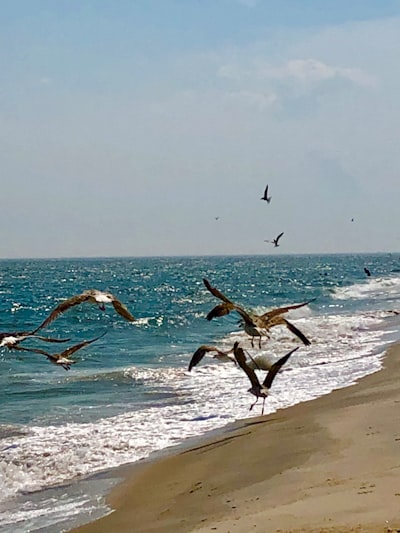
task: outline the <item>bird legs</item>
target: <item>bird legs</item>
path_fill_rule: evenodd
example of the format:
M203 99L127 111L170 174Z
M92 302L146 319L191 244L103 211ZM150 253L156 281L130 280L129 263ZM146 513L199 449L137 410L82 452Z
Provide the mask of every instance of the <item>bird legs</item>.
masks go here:
M250 406L249 411L251 411L256 404L257 404L260 397L258 396L257 395L256 401ZM263 398L262 410L261 415L265 414L264 413L264 410L266 397L265 395Z

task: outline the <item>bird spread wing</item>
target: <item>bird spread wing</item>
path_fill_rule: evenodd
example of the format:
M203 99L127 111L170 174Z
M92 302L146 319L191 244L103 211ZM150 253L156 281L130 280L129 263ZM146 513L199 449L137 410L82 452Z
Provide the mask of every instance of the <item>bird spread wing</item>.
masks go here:
M263 383L263 387L270 389L273 381L276 375L281 368L295 351L299 349L296 347L283 357L273 364L266 377Z
M90 340L83 341L69 348L62 352L59 356L64 357L68 357L70 356L80 349L94 342L104 336L106 332L104 332L104 333L95 338L94 338Z
M29 352L35 353L47 356L52 355L47 352L38 348L32 348L24 347L17 345L19 346L14 346L13 349L14 350Z
M288 329L300 339L307 346L311 344L311 341L295 326L292 323L285 319L283 319L284 322Z
M191 369L195 366L202 360L206 353L213 351L214 351L218 353L221 352L215 347L214 346L202 345L195 351L193 355L189 364L188 370L191 371Z
M273 309L261 315L261 318L266 319L271 318L277 315L283 314L291 310L300 308L307 305L313 301L315 300L315 298L300 304L289 305L289 306Z
M126 306L119 301L119 300L114 297L112 301L112 304L116 312L120 315L127 320L132 322L136 320L136 319L129 311Z
M279 240L284 234L284 232L280 233L276 238L275 240L277 244Z
M234 355L237 362L242 369L248 377L253 387L260 387L260 383L256 374L254 370L249 367L246 362L246 357L242 348L236 342L234 346Z
M208 313L207 318L209 321L216 317L223 316L228 314L233 310L237 311L246 323L255 326L254 322L249 314L241 307L229 299L222 293L216 288L211 286L207 279L204 278L203 281L207 289L216 297L223 301L225 303L220 304L215 307Z
M82 294L74 296L68 299L63 301L53 309L46 319L34 330L34 333L39 330L44 328L57 318L58 316L66 311L70 308L80 304L85 301L86 301L90 298L90 294L83 293Z
M227 303L221 303L223 304L219 304L212 309L206 316L207 320L211 321L213 318L218 317L224 316L228 314L233 310L235 310L235 306L233 304Z
M203 280L204 284L211 294L212 294L224 302L234 305L236 305L217 289L214 287L212 287L208 280L204 277Z
M32 337L45 342L56 343L60 343L67 342L71 339L69 338L63 339L59 339L48 337L46 337L35 335L30 336Z

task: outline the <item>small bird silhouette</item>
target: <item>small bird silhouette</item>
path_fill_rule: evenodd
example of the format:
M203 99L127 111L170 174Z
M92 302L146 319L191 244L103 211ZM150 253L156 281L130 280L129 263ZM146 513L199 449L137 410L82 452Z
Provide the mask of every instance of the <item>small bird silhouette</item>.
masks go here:
M260 199L266 201L268 203L270 203L272 197L270 195L268 198L268 184L265 189L264 194Z
M273 243L275 247L277 247L279 246L279 242L280 238L284 235L284 232L281 232L276 238L271 241L272 240L265 240L265 242L272 243Z
M369 269L365 267L364 266L364 271L365 273L368 277L371 276L371 273Z

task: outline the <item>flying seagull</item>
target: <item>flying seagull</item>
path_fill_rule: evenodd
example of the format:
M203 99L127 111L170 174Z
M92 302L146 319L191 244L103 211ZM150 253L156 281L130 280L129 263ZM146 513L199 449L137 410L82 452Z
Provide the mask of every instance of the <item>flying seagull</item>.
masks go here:
M265 189L264 194L264 195L259 199L264 200L268 203L270 203L271 199L271 196L268 197L268 184Z
M277 247L279 246L279 242L280 238L284 235L284 232L281 232L276 238L271 241L272 240L265 240L265 242L272 243L273 243L275 247Z
M208 345L202 345L195 351L192 357L188 367L189 371L201 361L206 354L211 352L215 352L213 357L219 360L224 361L231 361L236 364L234 357L230 356L229 353L232 352L233 348L226 352L221 350L214 346Z
M234 347L234 355L238 364L247 375L251 383L251 388L247 390L256 397L256 401L251 405L249 410L252 410L260 398L263 398L262 415L264 414L264 410L265 400L268 395L273 382L277 374L283 365L287 362L290 357L299 347L296 347L275 363L272 366L268 372L262 384L260 382L254 370L248 366L243 349L240 347L238 342L235 342Z
M80 294L63 301L53 309L53 310L37 329L45 328L48 325L61 314L71 308L84 302L96 303L103 312L105 309L105 304L111 303L117 313L127 320L132 322L136 320L134 316L129 311L125 305L112 294L108 292L105 292L94 289L89 289Z
M23 341L28 338L35 338L42 341L47 342L57 343L66 342L70 340L69 338L65 339L58 339L36 335L35 330L30 332L14 332L0 333L0 347L6 347L9 349L13 349Z
M306 345L312 344L303 333L290 322L281 316L290 310L299 308L309 304L312 300L299 304L296 304L274 309L261 315L246 311L240 306L230 300L220 291L216 288L211 286L208 280L204 277L203 281L206 287L212 294L224 303L216 305L205 317L210 321L214 318L226 315L235 310L241 316L241 324L246 332L251 338L251 343L254 347L254 337L259 337L259 347L261 347L261 336L268 336L269 329L278 325L282 325L286 327L299 338Z
M94 342L104 336L106 332L93 339L84 341L70 347L60 353L51 354L43 350L34 348L26 348L18 346L14 349L22 351L31 352L43 355L47 357L51 363L62 366L65 370L69 370L71 367L71 365L76 363L76 361L69 358L71 356L77 351L86 346Z

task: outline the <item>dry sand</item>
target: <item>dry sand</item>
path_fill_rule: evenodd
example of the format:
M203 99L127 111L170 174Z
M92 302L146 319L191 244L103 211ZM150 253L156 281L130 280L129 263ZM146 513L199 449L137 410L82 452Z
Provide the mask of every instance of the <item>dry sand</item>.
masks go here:
M238 422L212 438L205 438L189 449L177 449L170 454L128 470L127 479L110 494L109 503L115 511L107 516L73 531L81 533L139 532L154 533L205 532L326 533L379 533L400 530L400 345L390 348L385 359L383 370L364 378L356 385L266 416Z

